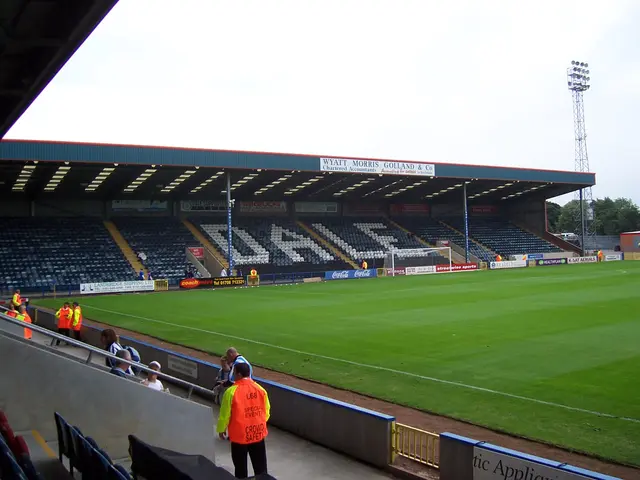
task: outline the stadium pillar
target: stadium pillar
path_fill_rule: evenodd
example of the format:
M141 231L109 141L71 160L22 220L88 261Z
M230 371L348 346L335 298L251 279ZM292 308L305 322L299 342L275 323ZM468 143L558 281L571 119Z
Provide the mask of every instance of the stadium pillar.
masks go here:
M226 193L227 199L227 225L228 233L227 237L228 247L228 252L229 274L233 275L232 271L234 267L232 249L232 212L233 202L231 198L231 172L227 171L226 179L227 181Z
M586 228L585 221L585 210L583 190L582 187L579 192L580 213L581 225L581 244L582 256L585 256L585 232Z
M467 184L466 180L463 184L463 200L464 222L464 226L465 248L465 263L469 263L469 237L468 216L467 193Z

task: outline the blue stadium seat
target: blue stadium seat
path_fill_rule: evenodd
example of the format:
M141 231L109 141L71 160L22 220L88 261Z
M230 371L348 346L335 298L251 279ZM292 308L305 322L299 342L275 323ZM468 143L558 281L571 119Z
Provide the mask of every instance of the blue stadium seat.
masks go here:
M184 273L189 264L186 258L186 248L200 245L199 243L179 219L170 217L117 217L112 220L135 253L144 252L147 257L144 265L156 279L168 279L174 281L184 278Z
M450 227L435 219L428 217L420 216L422 217L404 217L394 218L395 221L433 245L438 241L443 240L447 240L459 247L460 249L464 249L465 245L464 235ZM496 255L493 252L471 241L469 244L469 252L478 258L482 261L492 261Z
M469 219L469 228L470 236L503 256L542 253L562 252L561 249L541 238L516 226L505 219L497 217L475 217L471 216ZM446 221L456 228L464 228L462 220L458 218L451 218Z
M59 286L76 285L83 283L117 281L130 278L132 274L130 265L100 219L79 217L63 218L28 217L26 218L0 218L0 261L3 266L0 276L0 285L6 289L21 288L25 290L51 289L54 284Z
M306 272L347 268L346 263L335 257L332 252L313 238L295 222L287 219L274 219L243 217L238 217L234 219L233 236L234 262L241 268L256 267L260 273L283 272ZM221 217L216 218L195 218L191 219L225 258L227 257L227 225Z

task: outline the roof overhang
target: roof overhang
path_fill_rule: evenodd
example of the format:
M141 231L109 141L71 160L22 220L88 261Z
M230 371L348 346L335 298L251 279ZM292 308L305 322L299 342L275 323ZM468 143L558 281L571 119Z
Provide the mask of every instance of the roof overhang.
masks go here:
M365 165L367 173L350 173L338 170L323 171L321 156L137 146L78 144L5 140L0 143L0 169L3 181L0 190L4 195L37 198L55 193L56 197L113 199L122 197L131 198L201 199L222 198L226 195L226 173L231 172L232 194L238 199L344 201L376 201L388 203L448 203L461 201L465 185L469 202L477 204L539 200L555 197L595 184L595 174L512 168L368 159L359 159L353 165Z
M0 5L0 139L4 136L8 131L117 2L117 0L1 0Z

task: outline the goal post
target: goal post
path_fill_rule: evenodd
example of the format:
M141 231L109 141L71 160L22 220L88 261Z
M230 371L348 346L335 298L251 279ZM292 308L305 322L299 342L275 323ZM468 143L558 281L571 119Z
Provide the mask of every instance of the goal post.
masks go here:
M429 271L429 267L433 267L434 271L436 265L444 265L448 266L448 271L452 271L451 247L445 247L424 248L412 249L391 249L385 254L384 263L384 267L388 275L393 276L409 267L415 267L417 268L424 267L426 273L434 273Z

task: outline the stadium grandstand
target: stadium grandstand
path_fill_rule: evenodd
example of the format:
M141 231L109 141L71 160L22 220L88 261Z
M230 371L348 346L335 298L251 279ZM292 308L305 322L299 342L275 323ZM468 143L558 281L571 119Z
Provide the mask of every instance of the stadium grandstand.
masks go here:
M393 249L424 249L443 245L451 247L452 262L492 262L498 255L505 258L516 255L576 251L577 247L546 232L545 199L594 184L594 175L570 172L368 159L347 159L317 156L117 145L101 145L7 140L0 143L0 168L2 172L0 211L0 252L6 268L0 280L3 290L48 291L54 288L73 289L82 283L133 280L141 269L176 286L191 266L185 253L190 247L207 251L209 274L213 277L229 265L228 224L232 225L231 260L241 270L254 268L261 274L310 273L354 268L365 261L372 267L383 267L386 254ZM425 262L442 263L444 252L435 250ZM29 259L28 267L15 259L16 250L20 259ZM228 181L232 208L226 203ZM60 255L64 245L73 247Z

